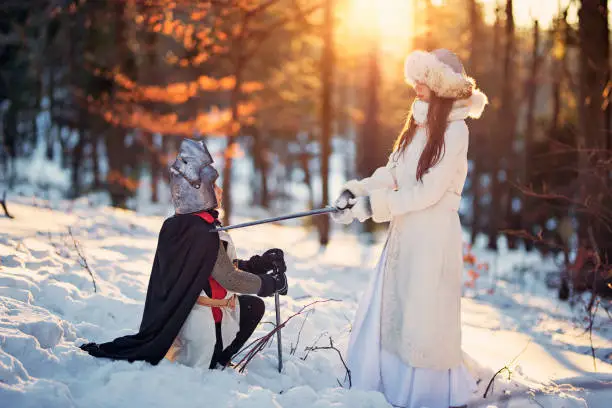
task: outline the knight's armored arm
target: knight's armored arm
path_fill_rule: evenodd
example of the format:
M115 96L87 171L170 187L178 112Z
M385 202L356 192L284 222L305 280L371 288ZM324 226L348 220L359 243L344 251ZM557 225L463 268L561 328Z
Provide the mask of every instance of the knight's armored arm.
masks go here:
M261 279L257 276L248 272L243 271L236 269L230 260L225 250L221 245L218 255L216 263L211 276L222 286L228 290L239 293L248 294L257 294L261 287Z
M235 260L234 263L238 269L258 275L263 275L276 268L278 270L284 273L286 270L283 251L279 249L270 249L263 254L262 256L256 255L247 260Z
M287 281L284 269L273 268L273 273L258 275L236 269L230 260L225 250L221 248L214 268L211 276L221 285L228 290L239 293L248 294L256 294L259 296L270 296L277 292L283 295L287 293Z
M256 255L247 260L238 259L234 260L234 265L240 270L258 275L265 274L271 269L271 265L267 262L259 255Z

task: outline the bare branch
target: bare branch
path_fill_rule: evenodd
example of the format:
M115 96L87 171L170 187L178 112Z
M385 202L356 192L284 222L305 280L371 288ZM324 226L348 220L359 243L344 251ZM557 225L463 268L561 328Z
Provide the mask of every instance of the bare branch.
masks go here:
M329 339L330 345L328 346L316 346L307 348L308 351L327 350L335 350L338 355L346 371L346 375L348 378L349 384L349 388L352 387L352 381L351 372L346 363L340 351L334 346L332 337L330 335ZM338 379L338 383L342 386L339 380Z
M307 319L312 314L312 310L311 310L307 313L306 313L305 317L302 322L300 329L299 329L297 338L295 346L291 345L290 354L290 355L294 355L297 350L299 343L301 334Z
M535 235L531 234L524 230L501 230L500 232L504 234L511 235L520 238L526 239L535 242L543 243L552 248L565 249L565 246L557 243L553 241L544 239L541 234Z
M247 51L243 55L243 61L249 61L257 52L261 46L274 32L274 31L292 21L300 19L304 19L324 6L324 2L321 2L305 10L298 9L298 13L284 17L266 27L266 29L258 30L252 30L249 36L249 40L253 41L252 49Z
M264 12L269 8L275 4L279 2L279 0L269 0L264 2L256 7L253 8L246 11L245 17L249 18L255 16L260 13Z
M531 342L531 338L521 352L514 357L511 361L495 373L489 382L486 388L484 393L483 398L487 398L489 391L493 392L493 386L495 378L500 374L505 371L508 373L508 379L510 379L512 374L512 369L510 368L527 349Z
M551 200L558 200L566 203L576 205L576 211L580 213L588 214L602 221L608 229L612 228L612 212L601 203L601 205L595 200L588 196L582 200L572 198L560 193L550 192L552 193L536 192L531 189L522 187L517 185L514 185L520 192L527 196L535 198Z
M14 216L13 216L9 213L7 208L6 201L7 192L5 191L4 191L2 200L0 200L0 205L1 205L6 216L11 219L14 219Z
M97 292L97 287L95 279L92 271L84 255L78 242L74 236L72 232L72 228L68 227L69 234L73 241L73 244L77 253L79 257L79 262L82 268L87 270L90 275L91 276L94 288L94 292Z
M595 348L593 344L593 329L595 318L596 315L599 307L600 302L599 299L598 299L592 312L589 312L590 316L589 317L589 337L591 353L594 367L594 371L597 372L597 366L596 361Z
M300 358L304 361L306 360L309 354L313 347L315 347L322 337L328 333L326 332L322 332L313 343L313 345L304 349L306 352L304 356Z
M287 323L295 317L302 314L308 308L318 303L325 303L334 301L337 302L342 300L332 299L326 299L324 300L318 300L310 303L304 306L297 312L290 316L283 322L268 333L255 340L250 343L236 354L239 354L246 350L248 350L246 354L236 365L236 367L240 367L239 372L243 373L247 366L252 360L266 345L278 331L285 327Z
M504 366L494 374L494 375L490 380L483 395L483 398L487 398L490 389L492 393L493 391L493 384L496 377L504 371L507 371L509 380L511 376L511 370L506 366Z
M600 269L602 265L602 262L598 246L593 233L593 228L589 225L588 230L589 239L594 252L594 256L596 263L593 270L593 280L591 290L591 297L587 309L589 321L589 326L588 328L591 352L594 366L594 371L597 371L596 359L595 354L595 350L593 343L592 333L595 319L599 305L599 301L594 299L598 299L596 287L597 273ZM595 301L595 306L594 308L593 305Z

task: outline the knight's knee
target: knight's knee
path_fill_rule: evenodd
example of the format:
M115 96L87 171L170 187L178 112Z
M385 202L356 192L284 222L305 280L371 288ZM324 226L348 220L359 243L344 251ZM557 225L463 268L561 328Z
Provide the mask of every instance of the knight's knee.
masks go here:
M262 318L265 312L265 305L264 301L260 298L254 296L252 304L253 310L253 315L260 319Z
M242 312L258 321L262 318L265 312L265 303L261 298L253 296L247 295L241 295L240 298L240 305Z

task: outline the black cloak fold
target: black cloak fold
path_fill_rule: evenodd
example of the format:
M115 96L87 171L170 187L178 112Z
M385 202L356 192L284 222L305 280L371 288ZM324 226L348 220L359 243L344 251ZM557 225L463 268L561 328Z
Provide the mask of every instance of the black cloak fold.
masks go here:
M183 325L203 289L210 289L209 280L217 258L220 242L218 233L210 232L213 225L208 223L200 217L189 214L173 216L165 221L159 234L158 242L148 288L141 325L138 333L118 338L111 342L101 344L91 343L80 346L92 356L132 361L143 360L155 365L163 359Z

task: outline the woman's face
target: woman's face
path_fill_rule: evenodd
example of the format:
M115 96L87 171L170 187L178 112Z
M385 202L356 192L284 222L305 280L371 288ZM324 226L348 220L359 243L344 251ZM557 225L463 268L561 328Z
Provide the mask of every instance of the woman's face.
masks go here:
M431 91L425 84L418 82L417 82L414 88L418 99L429 103L431 95Z

